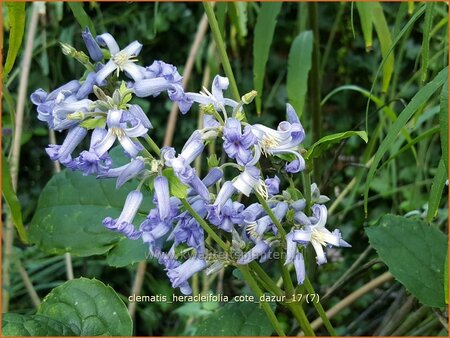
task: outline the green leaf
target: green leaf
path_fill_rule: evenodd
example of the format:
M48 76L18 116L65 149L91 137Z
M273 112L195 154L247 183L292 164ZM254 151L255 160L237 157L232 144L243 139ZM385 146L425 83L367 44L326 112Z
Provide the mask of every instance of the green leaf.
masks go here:
M80 256L87 256L106 253L124 236L106 229L102 224L102 220L106 217L118 217L122 211L126 197L129 191L135 189L135 184L129 182L119 189L115 189L115 180L99 180L91 176L83 176L79 173L65 170L52 178L42 191L37 208L29 229L29 237L31 242L36 244L43 251L53 254L61 254L67 252ZM149 196L145 196L142 205L142 209L135 219L135 225L144 218L152 204Z
M73 332L69 326L55 319L40 315L25 315L13 313L4 313L2 317L2 336L75 336L75 332Z
M28 243L27 235L23 223L22 217L21 206L19 201L14 191L11 178L8 161L2 151L2 193L4 197L6 202L10 208L12 220L17 230L19 235L22 242Z
M444 271L444 289L445 303L448 304L448 252L447 252L445 260Z
M8 11L10 26L8 52L6 58L5 64L3 68L2 79L5 80L7 76L11 71L22 43L24 33L25 25L25 2L5 2Z
M131 336L132 332L132 321L128 313L126 306L112 288L95 279L81 278L69 281L54 289L46 296L38 310L39 314L58 320L69 325L76 336L97 336L101 335L110 336Z
M187 193L188 187L181 182L175 174L172 168L167 168L163 170L163 175L168 179L169 183L169 187L170 193L171 195L179 198L182 199L187 197Z
M266 64L268 60L270 47L272 42L276 25L278 15L281 9L282 3L280 2L265 2L261 4L258 15L254 33L253 54L253 66L254 88L258 93L256 100L256 107L259 116L261 113L261 98L263 90L263 85L265 74Z
M142 261L147 260L149 248L150 247L140 239L136 240L131 240L126 238L122 238L108 253L107 258L106 256L108 265L116 267L122 267Z
M439 73L435 78L426 85L412 98L410 102L400 114L395 122L390 127L386 136L374 156L374 159L370 167L367 177L364 189L364 210L367 215L368 197L370 183L374 176L379 163L390 146L395 140L399 132L406 124L411 117L422 105L426 103L431 96L444 84L448 74L448 66L439 72Z
M376 249L381 259L388 267L393 276L399 281L421 302L425 305L435 307L445 307L443 283L444 279L444 265L447 248L447 236L434 227L429 226L424 222L393 215L385 215L375 225L365 229L371 245Z
M384 93L388 90L390 81L394 70L394 53L391 52L392 43L392 39L390 31L380 2L373 2L372 5L373 6L371 15L372 17L374 26L377 33L378 38L380 42L381 49L381 53L385 62L383 66L383 73L382 90Z
M435 2L427 2L425 5L425 14L422 45L421 52L421 80L423 84L426 81L428 68L429 58L430 38L430 34L432 27L434 11Z
M90 18L83 8L83 3L81 2L67 2L75 17L75 18L78 22L83 30L87 27L88 27L94 37L96 34L95 26Z
M372 49L373 23L371 15L371 4L366 2L355 2L358 12L360 18L361 26L364 38L366 50L367 51L373 50Z
M308 81L308 74L311 68L313 44L313 35L312 31L303 31L296 37L291 46L288 59L287 85L288 99L296 111L299 117L302 116L305 103L305 99L307 91Z
M447 178L447 171L443 160L441 159L438 166L437 171L433 180L431 187L430 196L428 202L427 221L430 222L436 217L444 189Z
M231 19L233 24L236 28L239 35L240 41L242 43L247 35L247 2L230 2L229 5L231 10L229 11Z
M338 133L325 136L320 139L312 145L305 155L305 159L311 159L319 157L320 155L332 145L352 136L357 136L364 140L367 144L368 140L367 133L364 131L348 131L346 132Z
M440 127L440 135L441 143L442 157L444 161L447 173L448 171L448 81L446 81L442 89L440 99L439 123Z
M238 302L236 303L228 303L201 322L196 331L196 335L203 336L270 336L274 332L269 320L268 321L263 310L256 304L252 302Z

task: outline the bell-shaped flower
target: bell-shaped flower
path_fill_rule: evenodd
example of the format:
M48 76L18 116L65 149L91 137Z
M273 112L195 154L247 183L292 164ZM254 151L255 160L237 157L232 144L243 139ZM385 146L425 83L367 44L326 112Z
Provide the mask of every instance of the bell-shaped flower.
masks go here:
M256 138L253 134L250 126L246 126L242 134L241 127L241 123L236 119L232 118L228 118L225 123L223 130L223 136L224 142L223 147L228 156L233 159L236 159L237 163L244 166L249 163L252 158L252 146L256 143Z
M237 264L241 265L245 265L253 261L263 255L268 251L270 250L270 245L264 240L259 240L251 250L247 252L241 257L237 260Z
M298 285L300 285L304 282L306 274L305 269L305 265L304 258L301 252L297 252L293 261L295 270L296 272L296 276Z
M253 189L257 189L258 193L260 190L261 181L260 174L260 170L254 166L246 166L243 172L234 180L233 185L236 189L248 197Z
M103 54L99 46L94 38L91 33L88 27L86 27L84 31L82 33L82 37L84 41L90 57L92 57L90 58L96 62L97 62L103 59Z
M139 137L145 135L148 130L142 121L131 114L127 113L123 110L110 110L108 113L107 120L108 132L101 142L96 145L94 149L98 156L101 156L109 150L113 145L116 139L118 139L123 148L133 159L142 149L139 145L131 140L131 138Z
M167 274L172 284L172 287L175 288L180 287L181 293L188 294L192 293L192 290L190 290L185 287L181 287L187 283L188 279L192 277L196 273L205 269L207 265L205 260L198 257L191 257L186 261L182 264L172 269L168 269Z
M55 145L51 144L46 149L47 154L50 156L51 160L55 161L57 160L61 163L67 166L72 160L72 153L85 137L87 134L87 129L80 127L73 127L68 133L65 139L61 145Z
M119 73L122 70L126 75L130 77L135 81L142 79L142 74L139 68L135 63L137 61L136 57L140 52L142 48L142 44L137 41L132 42L121 51L115 39L108 33L100 34L96 39L101 46L107 47L111 55L110 60L106 63L104 67L97 72L96 79L97 84L101 83L111 74L115 71L117 71L117 77Z
M248 224L253 223L264 214L265 214L264 208L258 203L254 203L250 205L243 211L244 222Z
M271 197L279 193L280 180L276 174L273 178L269 178L269 177L265 180L265 184L267 188L267 190L269 197Z
M141 236L141 232L134 228L133 221L138 211L143 199L143 196L141 192L136 190L134 190L129 193L127 197L122 211L119 217L115 219L108 217L103 220L103 225L107 228L114 231L122 233L130 239L137 239Z
M239 224L243 223L244 218L242 212L244 209L244 205L238 202L234 202L229 198L226 203L222 206L219 213L214 210L208 214L208 220L219 228L223 230L228 232L232 232L232 228L234 224Z
M53 109L53 129L60 131L71 128L79 124L82 120L71 119L67 116L73 113L80 112L84 113L90 110L93 102L88 99L84 99L80 100L76 99L76 96L70 96L55 105Z
M110 169L112 164L112 160L108 154L106 153L100 157L96 154L93 148L99 142L104 138L107 132L105 129L96 127L92 133L91 137L90 146L89 150L85 150L81 152L79 156L74 160L76 163L76 169L82 171L84 176L97 174L98 176L105 175Z
M111 168L105 172L98 175L97 178L117 178L116 185L117 190L119 188L128 181L138 176L143 172L145 168L145 163L143 157L139 156L133 159L128 163L122 166L114 168Z
M213 81L211 89L212 93L205 88L203 88L203 92L197 93L186 93L186 96L191 100L198 103L206 105L212 104L217 111L222 111L226 115L226 106L232 107L233 109L237 107L238 103L233 100L228 98L224 98L223 91L227 89L229 85L229 81L228 78L216 75Z
M323 248L323 246L350 247L350 245L342 239L340 231L337 229L332 232L325 228L327 217L327 208L322 205L315 204L312 208L313 214L312 220L317 220L317 222L307 225L301 230L294 230L293 240L302 245L312 244L317 256L316 255L317 264L320 265L326 263L327 261Z
M154 189L157 202L158 206L159 214L160 219L164 221L169 216L170 212L170 206L169 199L170 201L169 187L169 183L166 177L162 176L157 176L154 180Z

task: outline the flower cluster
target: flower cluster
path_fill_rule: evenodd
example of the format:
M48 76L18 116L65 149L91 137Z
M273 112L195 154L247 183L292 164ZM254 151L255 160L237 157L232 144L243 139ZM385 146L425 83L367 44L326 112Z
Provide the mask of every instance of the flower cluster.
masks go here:
M243 107L255 98L255 92L250 92L237 101L223 96L229 84L228 78L217 75L213 81L211 91L205 88L199 93L185 92L181 83L182 77L174 66L158 60L146 67L136 64L142 45L136 40L121 50L114 38L107 32L94 38L87 28L82 34L89 56L63 43L63 52L81 61L87 70L82 79L71 81L49 93L39 88L31 96L31 101L37 106L38 119L47 123L50 129L67 132L67 136L61 145L50 144L46 150L52 160L57 160L68 168L101 178L115 178L117 189L130 179L137 179L139 186L128 194L122 213L115 219L108 217L103 220L104 226L133 240L141 240L149 246L149 253L163 265L174 288L179 288L184 295L192 292L188 280L194 274L205 269L209 274L226 265L245 265L255 260L266 261L274 250L281 250L286 253L285 265L293 263L299 284L303 283L305 272L303 253L306 246L313 245L319 266L327 261L323 246L349 247L338 230L330 231L325 228L327 219L326 196L321 195L315 183L311 187L311 197L298 199L287 190L282 190L282 181L278 176L266 177L261 166L261 157L281 165L280 174L288 176L306 170L301 145L306 134L292 105L287 104L285 121L280 122L276 128L247 122ZM132 103L133 97L155 97L165 91L170 99L177 103L182 113L187 113L196 102L203 114L203 127L193 132L179 153L172 147L157 148L148 133L154 127L140 106ZM203 177L198 174L192 163L204 153L207 142L221 142L226 162L208 161L208 173ZM215 245L205 245L205 226L224 240L228 257L219 261L214 260ZM140 224L136 223L136 216L143 203L143 194L140 190L145 185L154 189L154 207ZM115 143L120 144L129 159L127 164L115 167L110 152ZM77 152L90 131L89 148ZM254 194L260 202L250 203Z

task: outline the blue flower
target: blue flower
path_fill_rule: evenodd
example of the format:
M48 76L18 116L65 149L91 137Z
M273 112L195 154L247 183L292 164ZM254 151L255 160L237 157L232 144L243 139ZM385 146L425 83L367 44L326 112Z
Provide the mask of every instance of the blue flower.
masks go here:
M132 190L128 195L126 199L125 204L119 218L115 219L108 217L103 220L103 225L107 228L114 231L122 233L130 239L137 239L141 236L141 232L136 230L133 224L132 225L134 219L143 200L143 196L141 192L136 190Z
M86 27L84 32L83 30L82 35L82 37L84 41L90 56L95 62L99 61L103 59L103 54L100 48L91 33L88 27Z
M107 121L108 131L104 138L94 147L94 149L98 156L101 156L109 150L113 145L117 138L124 149L131 157L135 157L142 149L139 145L132 141L131 138L139 137L145 135L149 129L144 126L144 122L139 118L135 116L131 112L127 112L123 110L111 110L108 112Z
M267 191L269 195L269 197L271 197L279 193L279 191L280 179L276 175L272 178L268 178L265 180L265 184L267 188Z
M207 265L205 260L197 257L191 257L186 261L182 264L174 268L168 269L167 274L172 284L172 287L175 288L180 287L180 291L184 294L191 294L192 290L187 289L186 286L187 280L196 273L206 268Z
M270 245L264 240L259 240L253 248L237 260L237 264L242 265L248 264L249 263L253 261L263 255L270 250Z
M317 256L317 264L320 265L326 263L327 261L325 254L322 247L327 245L341 247L350 247L350 244L342 240L340 231L337 229L331 232L325 228L325 226L327 219L327 210L325 206L316 204L312 206L313 215L310 219L316 222L309 225L305 225L305 228L301 230L294 230L293 240L302 245L312 244Z
M54 161L59 160L59 162L67 166L72 160L72 153L85 137L87 134L87 130L81 127L73 127L68 133L62 145L55 145L51 144L46 149L47 154L49 155L51 160Z
M135 63L137 61L136 57L140 52L142 48L142 44L137 41L132 42L128 46L121 50L112 35L108 33L100 34L96 39L101 46L107 47L111 55L110 59L103 68L98 71L96 77L96 81L99 85L111 74L115 71L117 71L117 76L119 75L119 71L123 71L126 75L130 77L135 81L142 79L142 74L139 68Z
M142 157L139 156L133 159L128 163L122 166L115 168L111 168L104 172L98 174L97 178L117 178L116 185L117 190L119 188L128 181L138 176L143 172L145 168L145 163Z
M250 126L246 126L243 134L241 131L241 123L237 120L233 118L228 118L225 123L224 129L223 130L224 142L223 146L225 151L230 158L236 159L237 163L244 166L249 163L252 158L252 152L251 147L256 143L256 138L253 134Z
M163 221L169 217L170 211L170 206L169 199L170 201L169 188L169 183L166 177L162 176L157 176L154 181L154 187L155 195L158 206L159 214L159 218Z
M233 224L239 224L243 223L244 218L242 214L244 209L244 205L238 202L234 202L230 199L228 199L225 204L221 208L219 214L215 208L211 208L211 212L208 213L208 219L211 223L215 225L221 229L228 232L232 232L232 228Z
M243 172L234 180L233 185L236 189L248 197L254 188L259 192L261 192L260 187L261 189L261 185L260 170L253 166L246 166Z

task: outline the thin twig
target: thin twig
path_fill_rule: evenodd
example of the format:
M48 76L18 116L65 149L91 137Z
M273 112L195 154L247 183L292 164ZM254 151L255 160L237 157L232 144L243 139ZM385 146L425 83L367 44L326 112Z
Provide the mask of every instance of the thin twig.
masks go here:
M349 295L341 301L327 311L326 310L326 315L329 320L338 313L345 308L349 306L355 301L364 295L368 293L377 287L390 280L394 277L392 275L390 272L386 272L364 285ZM322 326L323 324L322 318L319 317L311 323L311 327L315 330ZM304 335L302 331L299 335Z
M37 5L33 4L32 14L30 24L27 32L27 36L21 70L21 75L19 83L18 95L15 120L15 126L10 162L10 169L13 188L17 193L18 172L20 157L20 151L23 126L23 121L25 102L27 95L27 87L33 47L34 39L38 22L39 9ZM6 227L4 241L3 281L2 304L2 311L7 313L9 305L9 295L11 259L14 236L14 231L11 217L7 217L5 224Z
M16 260L15 264L16 264L20 275L24 283L24 285L36 309L37 308L39 307L41 303L40 299L34 288L30 278L27 272L20 262L20 260Z
M141 291L143 285L143 281L145 276L146 266L146 261L141 261L138 265L135 278L134 281L131 294L134 295L139 295ZM136 310L137 302L130 302L128 305L128 311L131 317L134 318L135 312Z
M206 14L203 14L202 18L198 26L194 41L192 45L190 50L189 55L184 68L182 84L183 84L183 88L186 88L191 75L195 60L195 58L206 33L208 26L208 22ZM178 105L174 103L171 110L168 121L164 142L164 146L170 146L172 143L174 133L178 115Z

